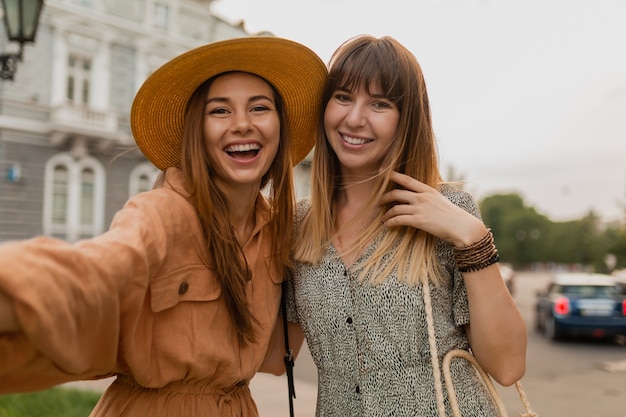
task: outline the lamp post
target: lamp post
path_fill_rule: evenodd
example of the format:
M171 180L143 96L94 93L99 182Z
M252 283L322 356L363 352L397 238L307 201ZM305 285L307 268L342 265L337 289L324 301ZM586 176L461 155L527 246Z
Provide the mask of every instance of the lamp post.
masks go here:
M34 41L44 0L1 0L4 12L3 19L9 41L19 42L19 52L13 53L0 54L0 78L9 80L13 80L17 67L17 62L22 60L23 50L23 44Z

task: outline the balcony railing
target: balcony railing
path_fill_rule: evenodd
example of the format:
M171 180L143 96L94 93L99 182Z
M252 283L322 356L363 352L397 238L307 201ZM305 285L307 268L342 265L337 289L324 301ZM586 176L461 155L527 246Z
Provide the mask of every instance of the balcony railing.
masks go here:
M50 117L52 122L58 126L63 126L66 131L75 129L83 131L93 131L96 135L104 133L115 133L118 128L118 118L115 111L98 111L82 107L78 107L71 105L61 105L52 109Z

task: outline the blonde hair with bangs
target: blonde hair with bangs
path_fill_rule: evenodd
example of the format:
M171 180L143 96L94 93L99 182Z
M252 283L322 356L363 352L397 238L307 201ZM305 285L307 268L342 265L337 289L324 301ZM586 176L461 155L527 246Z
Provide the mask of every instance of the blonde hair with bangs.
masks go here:
M438 190L443 182L439 169L437 149L433 129L425 80L420 66L413 54L392 37L375 38L366 34L348 40L337 49L331 59L328 79L325 88L322 103L322 114L333 93L340 87L354 89L363 86L369 94L369 88L376 83L382 88L383 95L397 106L400 114L397 132L389 152L384 158L382 166L387 167L375 177L377 192L372 195L363 211L354 217L362 216L376 206L382 195L393 188L394 184L389 180L392 170L404 173ZM342 184L339 160L329 145L323 124L323 117L320 117L314 155L312 163L311 208L303 219L299 245L296 251L296 260L316 265L321 259L325 249L336 235L334 233L336 200ZM381 284L393 270L397 268L399 280L415 286L426 277L433 283L440 283L444 274L436 256L436 238L425 232L408 226L389 228L371 257L362 265L354 265L360 269L359 278L362 282L369 273L371 284ZM369 222L352 247L346 253L361 253L366 247L381 231L381 216L390 207L381 207L374 221Z

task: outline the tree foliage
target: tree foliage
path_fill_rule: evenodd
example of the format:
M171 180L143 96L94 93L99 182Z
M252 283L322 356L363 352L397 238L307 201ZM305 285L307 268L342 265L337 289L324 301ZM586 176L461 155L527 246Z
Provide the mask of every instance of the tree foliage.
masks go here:
M555 222L525 204L523 198L517 193L490 195L481 200L479 204L484 223L492 230L502 259L513 264L519 268L528 267L537 263L576 265L599 272L608 272L612 269L626 268L626 227L624 223L604 225L594 212L590 212L581 219L564 222ZM608 256L613 256L615 260L614 266L607 262Z

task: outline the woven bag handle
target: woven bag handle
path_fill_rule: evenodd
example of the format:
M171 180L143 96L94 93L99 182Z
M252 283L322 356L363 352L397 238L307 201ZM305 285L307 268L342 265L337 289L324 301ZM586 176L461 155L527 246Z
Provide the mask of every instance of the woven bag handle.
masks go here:
M457 349L449 352L444 356L443 363L443 370L446 388L448 392L451 406L454 417L461 417L458 401L453 384L450 368L452 359L457 358L465 359L473 365L480 375L494 401L499 413L501 417L508 417L506 409L489 375L485 372L472 354L466 350ZM519 417L536 417L539 415L533 411L520 381L516 381L515 385L526 412L525 414L520 414Z
M448 352L444 357L442 364L446 389L448 393L450 404L454 417L462 417L452 379L450 368L452 359L457 358L465 359L470 362L481 376L498 410L500 417L509 417L506 409L490 377L483 369L475 358L470 352L461 349L457 349ZM426 313L427 324L431 354L431 361L433 368L433 373L435 380L435 388L437 401L438 413L440 417L445 417L445 410L441 377L438 360L438 353L434 328L434 322L432 310L432 303L429 284L427 279L423 279L422 282ZM533 411L520 381L516 381L515 386L526 411L526 414L521 414L517 417L538 417L538 414Z

